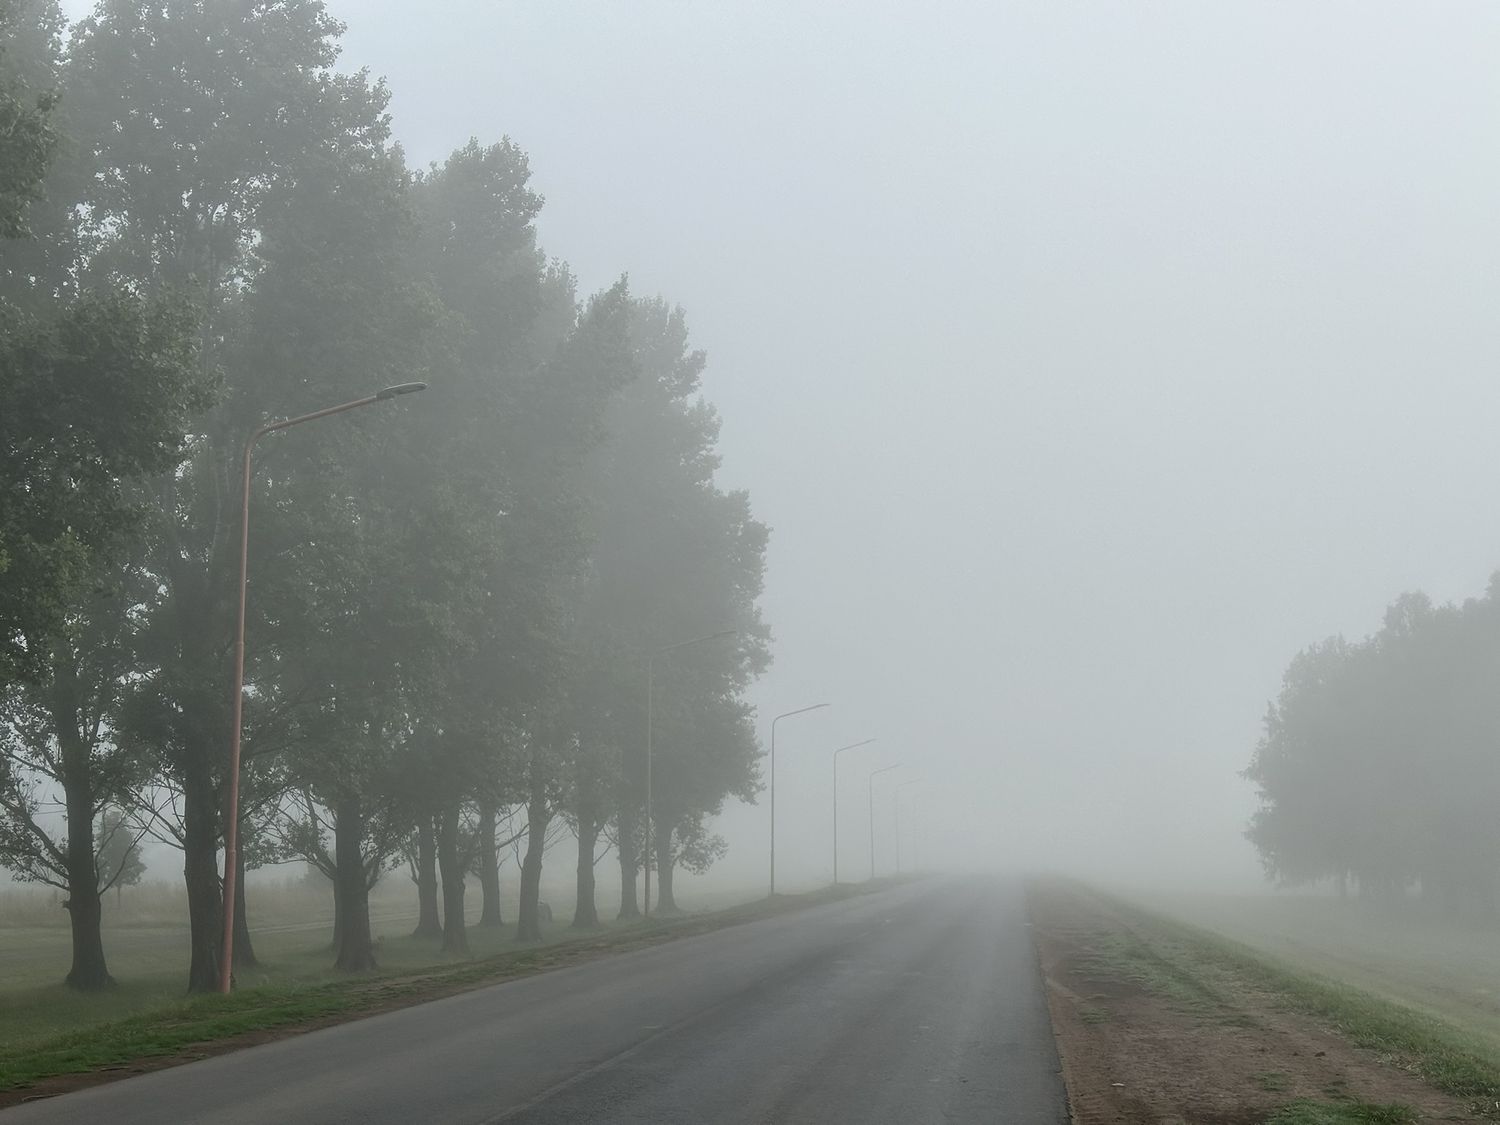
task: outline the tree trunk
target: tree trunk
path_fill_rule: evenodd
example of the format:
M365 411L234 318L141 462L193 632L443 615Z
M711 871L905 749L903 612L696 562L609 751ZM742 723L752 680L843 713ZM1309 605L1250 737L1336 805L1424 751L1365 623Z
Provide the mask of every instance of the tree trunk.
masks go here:
M439 910L435 836L432 817L425 815L419 818L417 831L416 883L419 907L419 920L412 936L426 938L440 937L444 930Z
M237 852L236 903L234 925L234 938L232 954L234 969L242 969L257 967L259 963L253 949L246 907L245 875L246 871L244 847L242 843ZM244 840L243 829L240 834L240 841Z
M368 905L369 884L366 875L363 852L365 826L362 807L357 797L345 797L339 801L334 811L335 827L335 889L339 932L335 969L346 972L366 972L376 969Z
M478 873L482 894L482 909L479 926L494 927L503 925L500 901L500 883L498 871L498 856L496 844L496 810L490 806L481 810L477 854Z
M333 889L333 936L329 948L336 953L341 948L343 931L343 900L339 893L336 875L332 881Z
M194 754L184 762L183 776L184 820L183 825L184 869L190 928L190 965L188 983L188 992L215 992L218 987L218 967L222 929L222 890L217 860L219 807L214 785L205 763Z
M68 811L68 842L66 859L68 890L66 905L69 913L72 944L72 963L64 982L70 987L82 991L102 991L115 985L106 964L101 931L102 908L94 850L92 793L86 779L81 792L76 784L65 786L65 798Z
M600 829L592 806L581 806L578 815L577 831L578 837L578 849L576 879L576 901L572 927L576 929L594 929L600 926L595 897L596 886L594 853Z
M466 937L464 896L466 873L460 860L458 843L459 809L456 805L443 811L440 818L437 846L437 855L442 887L443 928L442 951L452 954L467 956L470 952Z
M543 795L534 791L528 805L527 850L522 864L518 913L517 941L536 941L541 939L539 903L539 891L546 832L552 814Z
M621 873L621 903L618 919L633 919L640 916L637 893L638 859L636 853L636 833L638 827L634 813L622 810L618 816L619 838L619 862Z
M658 825L658 839L654 841L656 854L657 892L656 912L659 916L679 913L673 890L673 880L675 865L672 843L673 830L664 826L659 820Z
M60 751L67 823L67 841L65 862L72 947L72 962L64 983L80 991L101 991L115 985L107 969L101 933L102 907L95 850L94 823L96 804L89 748L79 736L76 667L67 657L55 661L52 707L54 724Z

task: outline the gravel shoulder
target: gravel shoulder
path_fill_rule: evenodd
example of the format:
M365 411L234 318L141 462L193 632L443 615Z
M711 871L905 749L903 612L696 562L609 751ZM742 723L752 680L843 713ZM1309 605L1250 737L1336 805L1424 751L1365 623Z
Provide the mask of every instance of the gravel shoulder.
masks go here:
M1258 974L1234 953L1217 956L1212 940L1071 883L1047 882L1032 885L1028 903L1074 1121L1081 1125L1247 1125L1271 1121L1403 1122L1483 1119L1496 1110L1495 1101L1439 1089L1423 1077L1425 1060L1395 1047L1384 1050L1356 1043L1362 1036L1318 1015L1277 986L1274 974Z

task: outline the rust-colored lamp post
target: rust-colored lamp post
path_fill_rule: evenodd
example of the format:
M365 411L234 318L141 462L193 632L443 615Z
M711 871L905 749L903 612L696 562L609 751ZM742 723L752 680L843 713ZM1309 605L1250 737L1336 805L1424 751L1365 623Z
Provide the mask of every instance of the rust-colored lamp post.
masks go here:
M234 652L234 676L227 798L225 806L225 866L223 894L223 928L219 969L219 992L227 994L231 990L237 866L241 726L242 722L249 517L253 447L260 438L275 431L426 389L426 382L412 382L388 387L373 395L260 427L247 440L244 451L237 622Z

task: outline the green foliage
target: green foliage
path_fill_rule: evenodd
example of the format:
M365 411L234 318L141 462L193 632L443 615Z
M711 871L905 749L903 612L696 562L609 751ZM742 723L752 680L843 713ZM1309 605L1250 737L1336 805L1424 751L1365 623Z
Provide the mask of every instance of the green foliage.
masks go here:
M26 213L30 204L42 196L44 179L58 142L52 118L56 92L51 88L60 45L61 15L54 0L0 0L0 239L19 239L29 232Z
M147 773L143 761L115 741L113 722L123 679L132 668L130 604L140 592L119 578L104 582L92 597L79 599L62 626L45 638L43 670L35 677L0 691L0 862L22 880L45 883L78 895L109 886L97 863L96 838L75 842L54 814L78 813L89 825L110 805L128 802ZM121 829L123 839L134 839L128 829Z
M758 614L767 534L743 495L716 487L718 417L699 395L704 357L688 348L682 311L632 297L624 280L580 303L570 272L539 249L528 158L511 142L465 144L440 166L412 174L391 137L384 84L333 70L342 28L318 1L104 3L74 27L65 52L55 0L0 0L0 236L0 454L0 572L0 683L7 722L0 762L0 856L18 870L57 882L123 877L129 857L110 853L119 824L95 821L104 807L151 803L154 828L183 846L192 929L191 989L211 987L218 936L217 865L230 713L243 443L262 424L364 397L386 384L430 380L430 392L271 434L255 447L251 485L242 823L255 860L295 854L374 882L416 824L525 803L534 818L588 803L590 825L637 815L642 744L641 653L690 634L737 628L737 639L661 667L658 786L663 832L679 863L701 870L724 851L706 822L728 796L755 795L758 752L744 690L767 665L769 634ZM48 800L87 814L66 845L41 826Z
M1358 1102L1321 1102L1299 1099L1278 1110L1266 1120L1266 1125L1414 1125L1419 1119L1411 1107L1395 1104L1378 1104Z
M43 639L60 627L72 599L86 591L96 569L121 562L127 538L138 527L144 500L128 483L172 468L184 449L187 418L205 402L205 389L195 364L190 321L180 303L121 294L83 295L60 306L50 319L0 308L0 396L8 406L0 416L0 489L10 498L0 514L0 682L37 669Z
M698 394L706 357L689 347L684 313L658 300L636 300L630 306L629 339L635 376L613 400L604 422L607 437L590 458L588 488L593 545L588 572L573 591L576 662L572 712L591 773L576 783L584 795L608 784L616 814L629 822L644 812L645 732L644 666L646 654L681 641L733 629L738 633L654 658L653 806L657 835L689 869L702 870L718 856L722 843L704 829L703 816L717 812L729 795L750 800L758 789L758 748L743 691L766 666L769 635L756 607L762 584L767 530L751 517L746 496L716 488L718 418Z

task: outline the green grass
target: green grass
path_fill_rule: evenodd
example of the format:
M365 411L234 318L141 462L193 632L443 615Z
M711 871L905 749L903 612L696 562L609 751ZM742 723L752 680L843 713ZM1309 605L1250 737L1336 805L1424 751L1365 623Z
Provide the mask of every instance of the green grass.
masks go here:
M1266 1125L1413 1125L1419 1119L1409 1107L1393 1104L1384 1105L1355 1102L1318 1102L1300 1099L1282 1108L1267 1119Z
M79 994L60 985L68 967L69 941L66 929L34 927L0 929L0 975L4 981L0 1004L5 1016L0 1028L0 1051L100 1023L112 1022L146 1009L171 1007L183 1002L188 954L186 929L180 926L115 926L106 933L106 953L117 987L101 994ZM258 930L252 937L261 966L238 973L239 987L302 989L347 978L334 970L328 943L332 927L317 923ZM376 943L376 957L382 976L456 963L442 954L433 939L413 939L407 934L414 922L405 916L385 921L388 934ZM492 928L468 927L472 958L481 959L516 950L513 925ZM544 940L549 943L578 938L563 922L547 927Z
M96 1070L178 1053L186 1047L262 1030L285 1029L421 1000L608 953L698 933L868 891L871 885L844 886L803 895L788 895L710 912L618 925L592 933L576 933L555 925L542 945L518 946L508 941L512 928L469 930L474 959L438 961L433 942L390 938L377 947L380 972L351 978L337 975L329 967L331 953L321 942L309 949L307 931L257 940L257 952L268 964L232 994L183 997L183 969L129 982L101 995L79 995L54 982L4 993L4 1040L0 1042L0 1091L26 1086L50 1076Z
M1437 1088L1462 1097L1500 1097L1500 1062L1486 1040L1448 1023L1332 979L1301 973L1218 935L1200 934L1193 938L1202 954L1255 984L1281 994L1292 1008L1327 1022L1356 1045L1411 1064L1418 1074Z
M1144 966L1145 984L1156 978L1180 991L1186 988L1181 978L1196 982L1206 996L1214 992L1202 967L1213 967L1226 972L1235 980L1277 994L1290 1009L1315 1017L1334 1028L1354 1044L1371 1050L1418 1074L1436 1088L1456 1096L1492 1100L1500 1098L1500 1056L1489 1039L1431 1015L1372 994L1332 978L1301 971L1251 947L1191 925L1142 910L1130 903L1109 899L1116 910L1134 921L1138 935L1134 940L1147 951L1133 955L1132 963ZM1405 1118L1335 1118L1331 1121L1401 1121ZM1170 972L1152 965L1172 966Z
M1215 995L1181 960L1166 956L1136 934L1127 932L1100 933L1091 944L1090 970L1108 976L1127 980L1186 1009L1203 1010L1217 1002Z

